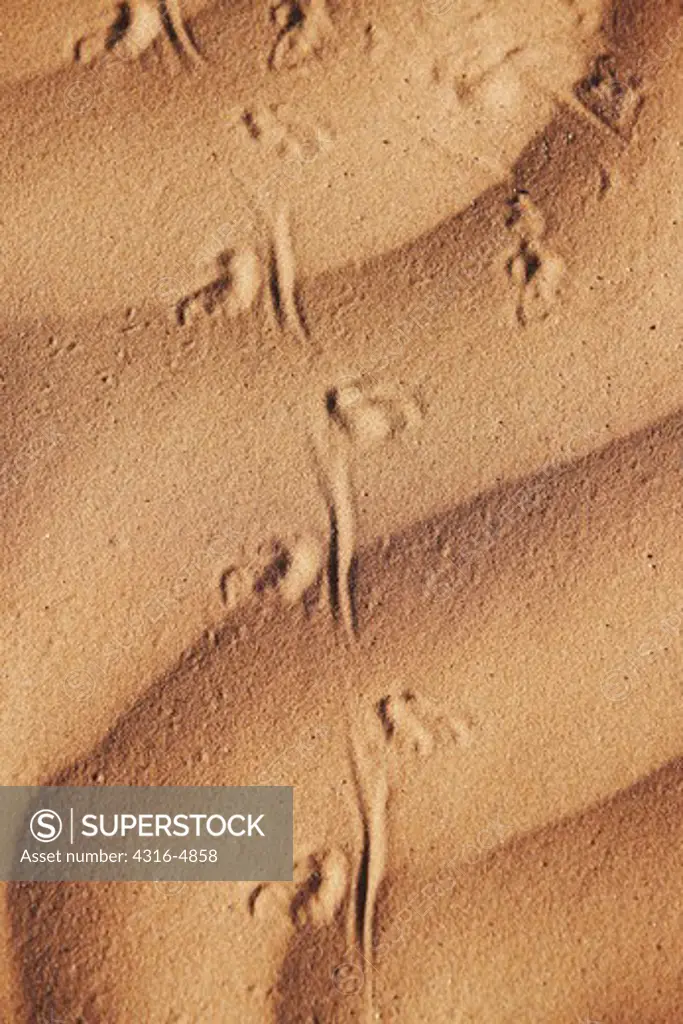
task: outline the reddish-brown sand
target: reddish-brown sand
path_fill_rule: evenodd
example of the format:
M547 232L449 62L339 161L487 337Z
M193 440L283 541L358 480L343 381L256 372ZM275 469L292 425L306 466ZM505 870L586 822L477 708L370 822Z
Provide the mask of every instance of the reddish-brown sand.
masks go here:
M683 70L678 3L670 2L335 2L266 2L98 5L85 0L45 11L28 2L9 9L0 52L0 116L3 122L2 317L4 668L0 728L3 783L295 785L295 881L281 884L105 885L8 886L2 922L3 1021L180 1024L235 1022L677 1022L681 987L680 813L683 688L681 149Z

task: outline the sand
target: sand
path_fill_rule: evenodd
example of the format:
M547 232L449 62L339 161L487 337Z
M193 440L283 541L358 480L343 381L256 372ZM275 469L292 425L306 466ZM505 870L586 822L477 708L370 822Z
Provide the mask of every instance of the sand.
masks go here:
M189 8L174 45L142 8L116 41L88 9L81 18L100 41L73 51L81 14L27 31L39 19L27 6L7 21L15 56L0 67L8 157L3 163L3 388L6 397L5 544L7 665L1 719L3 782L295 784L295 881L256 894L250 884L186 886L170 898L157 885L8 887L6 1019L109 1021L674 1021L677 1011L676 803L680 786L682 570L681 560L680 53L675 4L541 5L531 20L522 5L307 6L289 35L252 2Z

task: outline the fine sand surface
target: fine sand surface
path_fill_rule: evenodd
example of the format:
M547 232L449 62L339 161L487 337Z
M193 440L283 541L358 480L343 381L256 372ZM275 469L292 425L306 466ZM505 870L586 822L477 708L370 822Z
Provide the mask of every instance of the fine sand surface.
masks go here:
M11 6L0 39L0 122L3 126L0 366L3 397L3 647L0 782L295 784L295 882L285 886L10 886L5 927L7 979L0 1015L10 1022L437 1021L671 1022L678 1018L680 903L671 880L677 875L683 668L681 199L683 114L679 6L676 2L328 2L79 3L39 11L32 3Z
M324 398L329 390L359 379L368 394L387 391L398 409L415 410L410 430L352 457L358 541L384 536L496 485L590 450L672 412L680 402L681 316L677 298L681 253L678 232L681 105L676 103L677 66L667 64L661 89L641 114L639 135L625 152L568 114L557 119L521 162L514 178L537 198L550 225L542 241L566 263L562 297L547 317L521 327L514 312L518 294L504 267L518 239L505 226L513 182L487 192L475 207L398 253L306 282L301 289L312 336L304 341L258 309L252 317L205 317L182 328L140 307L127 316L6 328L9 496L7 569L10 652L4 722L16 737L31 732L32 744L15 743L5 768L7 780L34 777L73 749L87 726L91 742L123 705L224 614L219 585L222 572L237 563L258 561L257 548L275 538L288 546L300 535L326 542L330 495L320 484L320 457L328 427ZM616 183L604 194L599 183L603 155Z
M203 12L192 30L205 61L189 75L172 47L147 49L136 62L111 58L98 65L72 66L51 77L20 84L0 94L0 116L7 127L0 183L5 201L0 265L11 316L25 318L47 311L69 315L126 308L152 296L178 301L211 281L222 253L265 263L274 240L284 261L291 246L302 274L311 274L399 246L464 207L487 187L506 176L525 144L549 121L555 108L587 69L599 45L595 28L601 4L593 0L587 11L559 0L537 5L537 18L528 23L523 2L448 6L440 16L428 15L420 2L342 5L325 17L324 27L308 27L299 48L283 67L272 68L277 32L260 3L229 2ZM306 45L321 48L321 59L306 60ZM287 228L278 226L286 210Z
M682 423L679 416L635 438L396 536L389 545L362 552L358 568L359 641L353 649L339 641L328 614L283 609L276 593L257 599L152 689L89 756L54 781L76 784L295 784L295 885L196 884L165 897L163 885L17 887L11 899L19 958L25 956L25 986L41 1012L85 1020L198 1020L275 1020L344 1019L333 977L337 965L351 963L346 941L363 872L363 834L367 827L372 897L366 909L381 937L375 949L362 948L368 983L385 1019L493 1020L533 1019L574 1020L576 999L614 1016L624 973L645 969L640 950L662 936L675 943L673 909L628 947L629 930L641 927L626 903L608 925L582 904L575 908L590 943L612 942L597 966L575 938L563 952L561 928L554 921L544 983L530 993L519 948L527 926L516 905L527 883L531 936L541 948L550 910L527 877L538 865L536 840L519 848L516 838L630 785L679 751L683 714L683 594L679 537ZM598 880L584 895L586 903L615 900L620 872L636 871L626 849L611 847L603 832L619 832L620 803L585 818L574 850L570 825L544 833L537 842L557 859L555 913L571 918L576 871L591 879L607 856L603 896ZM509 895L497 880L459 890L460 865L511 839L523 862ZM393 933L424 899L423 890L453 876L456 892L451 929L438 908L404 948ZM436 924L447 929L455 965L449 990L422 984L424 957L410 952L430 945ZM637 885L655 886L657 863L670 811L651 806L649 796L640 835L645 859ZM512 960L512 974L493 972L485 942L489 898L495 907L499 958ZM294 934L288 909L308 891L311 904L302 935ZM644 1007L660 983L648 960ZM602 841L585 864L580 845L597 833ZM462 970L468 928L481 946L480 960L471 949ZM439 891L445 915L453 894ZM655 962L667 978L670 956ZM661 995L672 1013L674 988ZM558 971L566 955L573 977ZM220 1016L228 992L232 1016ZM304 986L314 952L314 978Z

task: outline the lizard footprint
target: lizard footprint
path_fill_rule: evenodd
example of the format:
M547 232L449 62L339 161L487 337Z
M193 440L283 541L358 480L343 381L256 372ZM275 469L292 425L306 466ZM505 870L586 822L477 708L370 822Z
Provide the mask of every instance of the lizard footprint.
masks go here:
M125 60L133 60L146 50L163 31L163 22L159 5L152 2L127 3L127 1L111 7L106 13L101 16L90 32L80 37L74 45L74 59L79 63L90 65L110 55Z
M201 59L182 16L179 0L123 0L117 4L113 4L99 19L91 31L78 38L73 48L75 62L91 65L111 55L124 60L135 60L153 44L157 38L166 35L178 53L192 64L198 64Z
M269 66L276 70L296 67L312 56L318 54L331 34L332 28L326 5L326 0L274 0L271 7L271 18L279 31L269 59Z
M269 924L287 920L297 929L309 927L316 928L332 924L345 901L349 888L349 867L347 859L341 850L333 849L320 854L311 854L294 863L293 879L292 883L260 883L250 894L248 904L251 916L261 923Z
M545 219L526 192L520 191L510 202L506 225L515 240L507 261L508 274L517 291L516 317L521 326L546 318L555 304L565 269L562 259L546 249L543 239L545 232Z
M394 389L365 383L359 380L328 391L326 402L329 414L335 419L360 450L366 450L388 441L405 430L417 428L423 418L418 403L413 399L402 396Z
M580 102L595 116L616 134L628 141L631 136L644 101L639 82L634 76L623 79L619 76L614 56L604 54L596 59L592 72L577 85L575 93Z
M228 317L233 317L250 309L257 299L262 287L263 281L260 259L253 249L247 248L241 251L227 250L219 254L215 262L215 275L209 282L183 298L176 305L176 322L183 327L190 322L199 314L213 315L215 311L220 310Z
M421 758L429 757L434 751L440 740L459 745L467 746L471 741L471 724L464 719L456 719L440 708L430 699L406 688L398 696L388 695L380 700L375 709L382 725L387 742L397 746L411 749Z
M316 583L322 574L324 562L323 545L315 535L306 533L294 536L288 545L276 539L260 546L252 558L231 566L222 574L220 582L221 598L229 612L252 599L264 596L270 591L274 591L285 604L292 605L298 603Z

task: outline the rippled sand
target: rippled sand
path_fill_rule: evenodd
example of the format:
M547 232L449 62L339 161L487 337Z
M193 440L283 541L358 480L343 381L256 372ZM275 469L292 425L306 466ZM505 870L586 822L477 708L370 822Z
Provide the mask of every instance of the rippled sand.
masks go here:
M257 3L139 6L38 17L27 5L7 26L18 59L0 64L0 108L8 129L3 167L3 385L7 397L5 554L7 669L0 720L4 782L295 784L295 880L290 884L9 886L6 923L7 1020L131 1021L674 1021L677 1010L679 912L675 891L682 680L680 190L681 69L675 4L539 4L533 16L520 4L326 5L315 0L270 12ZM25 26L40 23L43 42L30 48Z

